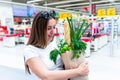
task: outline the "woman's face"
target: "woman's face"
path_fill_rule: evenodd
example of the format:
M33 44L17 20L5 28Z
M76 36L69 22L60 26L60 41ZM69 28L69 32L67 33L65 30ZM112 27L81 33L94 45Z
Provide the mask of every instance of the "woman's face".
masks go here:
M56 24L56 20L52 18L52 20L51 18L48 22L47 29L47 36L48 44L53 40L54 36L54 31Z

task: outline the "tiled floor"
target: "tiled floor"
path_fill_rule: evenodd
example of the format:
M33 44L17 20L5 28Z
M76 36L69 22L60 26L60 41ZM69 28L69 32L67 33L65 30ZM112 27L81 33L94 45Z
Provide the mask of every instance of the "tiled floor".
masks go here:
M88 59L90 66L90 74L89 76L90 80L120 80L120 75L119 77L120 71L120 63L119 65L120 59L120 47L118 46L116 45L118 44L114 44L114 47L113 46L112 48L114 48L114 49L113 53L112 53L111 53L111 44L110 43L108 44L102 48L97 51L92 53L92 54ZM113 54L112 56L111 54L112 54Z
M112 58L110 55L110 50L111 52L110 44L109 44L105 46L99 50L95 52L91 53L91 56L85 59L89 62L90 69L89 80L120 80L120 52L119 47L114 46L114 53L115 53ZM23 56L22 51L23 50L25 46L23 45L18 45L15 47L0 47L0 79L5 80L27 80L25 73L24 66Z
M3 80L28 80L24 71L25 70L23 70L16 68L6 66L2 66L1 64L0 69L0 79Z
M20 46L12 47L0 47L0 79L5 80L27 80L25 73L24 66L24 62L23 58L22 51L23 50L25 46L23 45L18 45Z

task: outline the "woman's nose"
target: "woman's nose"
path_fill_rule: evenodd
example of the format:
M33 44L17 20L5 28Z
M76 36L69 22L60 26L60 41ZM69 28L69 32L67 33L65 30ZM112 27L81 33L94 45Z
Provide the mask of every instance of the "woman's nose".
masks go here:
M55 31L54 32L55 29L52 29L51 32L53 35Z

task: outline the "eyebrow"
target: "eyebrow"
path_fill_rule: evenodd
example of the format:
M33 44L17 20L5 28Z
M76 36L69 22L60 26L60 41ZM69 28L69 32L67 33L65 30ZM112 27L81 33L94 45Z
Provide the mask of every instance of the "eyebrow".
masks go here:
M53 26L49 26L47 27L51 27Z

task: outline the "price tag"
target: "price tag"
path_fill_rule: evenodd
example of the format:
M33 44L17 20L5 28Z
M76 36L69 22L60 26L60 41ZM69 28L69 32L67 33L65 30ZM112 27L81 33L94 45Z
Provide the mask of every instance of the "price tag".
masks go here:
M107 10L107 16L115 16L116 15L116 11L115 8L110 8L108 9Z
M71 18L71 16L70 12L66 12L66 17Z
M60 19L62 19L66 18L66 16L65 12L60 12Z
M69 12L60 12L60 19L64 19L68 17L69 18L71 18L71 13Z
M98 10L98 16L101 16L99 17L104 16L105 16L105 9L102 9Z

